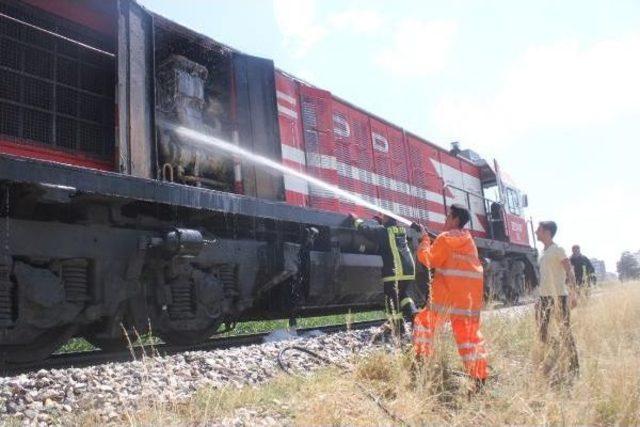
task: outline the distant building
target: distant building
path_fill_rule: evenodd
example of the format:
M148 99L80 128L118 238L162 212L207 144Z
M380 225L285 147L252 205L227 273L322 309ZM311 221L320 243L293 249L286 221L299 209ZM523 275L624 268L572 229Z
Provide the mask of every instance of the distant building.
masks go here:
M606 278L606 271L605 262L602 260L594 258L591 258L590 260L594 268L596 277L597 277L598 281L604 281Z

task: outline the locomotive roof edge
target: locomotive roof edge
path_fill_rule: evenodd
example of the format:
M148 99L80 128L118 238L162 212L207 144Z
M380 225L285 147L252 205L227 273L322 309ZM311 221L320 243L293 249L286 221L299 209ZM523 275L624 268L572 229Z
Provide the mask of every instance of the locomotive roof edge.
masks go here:
M250 54L218 41L208 36L170 19L146 7L141 5L135 0L128 0L135 3L152 16L155 21L166 28L179 32L182 35L195 35L203 47L218 48L226 52L246 55ZM421 142L431 146L441 151L448 152L446 148L423 137L414 132L407 129L361 107L356 104L329 91L333 99L359 111L384 124L395 128L417 139ZM326 90L310 82L276 66L275 70L303 85L320 90ZM479 167L473 161L461 156L454 156L458 159L475 167Z

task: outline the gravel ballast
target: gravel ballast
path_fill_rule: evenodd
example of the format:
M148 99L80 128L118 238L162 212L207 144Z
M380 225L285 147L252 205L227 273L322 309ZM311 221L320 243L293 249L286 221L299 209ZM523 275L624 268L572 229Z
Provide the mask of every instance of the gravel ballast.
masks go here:
M30 424L43 425L54 423L66 414L91 411L104 421L116 421L128 412L136 409L140 403L158 402L162 403L179 401L191 397L196 390L204 386L215 388L234 386L257 385L282 373L277 363L277 355L282 348L292 345L300 345L312 350L333 361L345 362L355 354L360 355L375 348L369 343L377 328L328 334L312 334L306 337L286 339L261 344L222 350L188 352L164 357L149 357L137 361L80 368L43 370L13 377L0 378L0 423L12 419ZM286 354L292 370L300 372L308 372L320 366L317 360L295 352Z
M345 363L355 355L361 356L381 348L380 344L372 345L372 339L378 328L367 329L326 334L314 331L299 338L284 331L276 331L268 336L263 344L218 350L185 352L177 355L148 357L132 362L104 364L90 367L44 370L12 377L0 377L0 424L12 420L31 425L47 425L59 423L62 417L83 412L91 412L105 422L117 422L143 404L179 402L189 398L199 389L205 387L217 388L259 385L282 373L277 361L278 354L283 348L293 345L303 346L334 362ZM253 425L257 420L266 425L279 425L284 421L272 418L269 414L254 414L248 409L243 409L230 420L225 420L223 424ZM307 374L323 364L299 352L290 352L285 357L292 371ZM483 318L498 316L514 317L524 315L533 305L527 305L496 310L484 313Z

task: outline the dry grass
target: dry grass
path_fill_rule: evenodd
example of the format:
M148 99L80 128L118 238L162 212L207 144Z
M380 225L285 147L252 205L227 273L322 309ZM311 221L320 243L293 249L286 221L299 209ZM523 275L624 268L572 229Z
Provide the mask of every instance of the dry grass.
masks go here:
M299 425L364 425L393 423L353 382L358 382L379 397L389 409L412 425L433 424L471 425L478 424L555 424L638 425L640 420L640 283L613 288L611 292L593 297L571 313L580 357L581 377L571 380L563 375L563 364L559 363L555 353L544 349L537 343L533 314L529 312L519 317L494 316L484 321L483 330L491 353L490 362L498 377L481 393L469 397L467 380L450 374L452 370L460 369L460 363L449 334L445 333L438 347L440 353L427 367L412 375L410 350L394 354L380 353L356 361L354 372L347 375L337 369L327 368L308 378L282 376L258 388L201 390L189 401L179 404L148 407L126 415L131 425L200 425L218 422L229 423L241 408L255 411L253 422L265 416L272 416L276 421Z

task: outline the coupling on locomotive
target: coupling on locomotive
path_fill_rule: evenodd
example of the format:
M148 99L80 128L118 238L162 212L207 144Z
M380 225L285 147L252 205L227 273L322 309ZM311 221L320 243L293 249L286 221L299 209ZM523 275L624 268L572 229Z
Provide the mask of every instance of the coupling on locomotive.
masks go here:
M249 56L145 10L134 1L0 0L0 358L5 365L46 358L71 337L81 336L102 349L126 347L125 334L154 333L170 344L198 343L245 320L285 318L374 309L383 306L382 266L378 244L346 220L350 212L369 221L375 212L294 176L267 169L215 146L202 145L176 131L176 125L233 144L349 192L366 201L436 231L442 229L449 206L461 203L471 214L470 229L485 266L485 293L513 302L537 281L536 252L530 245L525 216L526 198L495 161L487 162L471 150L445 149L276 68L271 60ZM418 303L426 298L426 271L419 271L410 290ZM417 246L417 233L407 229L410 245Z

